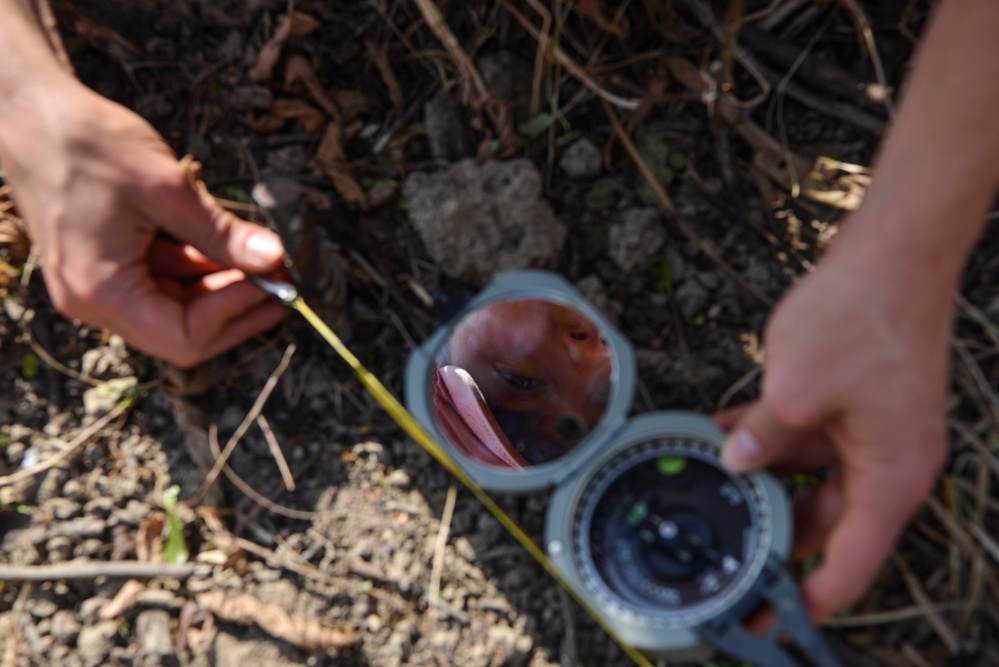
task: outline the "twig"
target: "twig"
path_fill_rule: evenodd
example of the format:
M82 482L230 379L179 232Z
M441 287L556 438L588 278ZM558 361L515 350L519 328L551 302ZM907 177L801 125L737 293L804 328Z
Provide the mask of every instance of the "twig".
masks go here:
M636 165L664 209L669 212L686 237L703 253L723 270L741 287L750 295L764 305L773 306L773 301L749 283L736 271L718 255L717 251L707 244L695 233L690 225L679 213L675 205L669 197L628 135L608 102L604 101L604 109L614 128L618 138Z
M9 582L44 582L58 580L88 580L102 577L115 578L137 578L146 579L160 577L184 579L206 569L204 565L192 564L175 564L132 561L72 561L64 563L45 565L19 566L0 563L0 581Z
M250 410L229 440L224 450L218 457L198 491L191 497L183 501L185 505L192 507L198 504L215 482L225 466L229 456L250 425L255 421L276 385L279 378L287 368L296 349L296 345L292 344L287 347L283 356L276 369L272 372Z
M893 553L892 558L903 577L911 595L922 609L926 619L946 645L952 654L958 653L960 649L960 642L954 631L938 612L937 608L930 600L924 591L918 579L911 571L906 563L897 553Z
M122 402L82 432L62 450L36 466L0 478L0 487L15 483L22 480L27 479L56 466L89 441L89 439L112 421L124 413L130 405L128 402Z
M457 489L456 481L452 478L450 483L443 513L436 538L430 582L427 592L427 601L428 605L435 608L439 606L439 593L447 540L456 501Z
M925 608L920 605L913 605L904 608L848 617L830 619L822 624L824 628L855 628L886 624L920 618L925 615ZM950 602L933 605L937 612L944 612L959 608L960 602Z
M477 69L461 45L433 0L413 0L416 4L431 30L458 65L459 69L470 79L479 97L484 98L488 97L489 91Z
M589 90L606 102L623 109L634 110L639 107L640 101L632 98L625 98L610 92L602 87L588 74L586 70L575 62L561 47L553 46L550 52L551 57ZM504 7L532 36L536 40L540 42L541 32L521 13L507 0L498 0Z
M871 59L877 81L884 91L884 104L890 117L894 115L894 109L891 99L884 70L873 35L870 23L863 9L856 0L838 0L852 15Z
M295 481L282 451L280 444L277 440L265 416L261 414L256 418L256 423L263 433L269 447L271 453L278 467L287 491L292 492L296 489Z
M262 495L236 473L228 464L224 463L221 470L231 482L252 500L266 509L275 513L289 518L301 520L311 520L318 516L319 512L296 510L279 504ZM217 435L217 427L214 423L209 426L209 444L213 455L217 457L217 461L222 461L222 455L219 449Z

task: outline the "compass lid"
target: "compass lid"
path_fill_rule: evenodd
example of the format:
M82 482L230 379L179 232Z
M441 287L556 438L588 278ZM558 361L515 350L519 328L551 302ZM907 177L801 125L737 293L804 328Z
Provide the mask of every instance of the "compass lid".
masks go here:
M410 354L405 374L405 398L409 409L453 459L485 490L510 492L528 492L556 486L597 453L623 427L630 409L636 385L635 357L631 344L564 278L552 272L529 270L498 274L486 288L474 296L457 315Z

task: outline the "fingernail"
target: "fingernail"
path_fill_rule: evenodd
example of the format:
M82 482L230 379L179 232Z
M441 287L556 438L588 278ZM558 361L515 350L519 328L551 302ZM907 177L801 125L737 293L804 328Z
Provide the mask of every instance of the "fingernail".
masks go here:
M747 429L740 429L730 436L723 445L721 457L722 463L733 472L745 472L757 468L762 462L762 451L754 435Z
M269 231L263 230L251 234L247 239L245 246L248 261L262 268L270 267L282 256L284 249L277 235Z

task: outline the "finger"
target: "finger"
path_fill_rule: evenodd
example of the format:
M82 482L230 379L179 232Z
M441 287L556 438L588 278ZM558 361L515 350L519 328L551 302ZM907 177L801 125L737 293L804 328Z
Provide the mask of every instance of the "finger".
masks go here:
M198 193L189 181L186 169L178 162L166 159L148 167L154 175L150 177L151 190L146 197L138 197L136 203L147 216L180 240L193 246L219 264L256 273L276 268L285 252L278 236L264 227L240 219L207 197Z
M912 484L907 470L901 469L874 476L866 475L861 471L844 471L845 509L831 531L825 545L822 565L805 579L802 586L802 592L813 618L821 622L860 598L869 587L915 508L922 500L922 484Z
M187 303L183 303L160 291L155 283L143 281L124 291L117 310L104 325L114 327L128 343L145 352L184 367L192 366L236 345L276 324L285 314L284 307L268 301L267 295L246 281L237 281L220 289L188 297Z
M733 428L741 421L746 413L757 402L753 402L729 408L716 413L711 416L712 421L721 429L726 432L730 431Z
M811 498L795 510L795 532L794 559L803 560L820 554L829 536L846 507L846 501L842 476L836 476L819 487Z
M802 433L785 425L771 410L765 401L758 401L745 411L740 421L733 426L722 448L722 462L733 472L746 472L761 468L781 459L784 452L793 446Z
M211 260L192 246L185 244L181 244L164 239L156 239L150 248L147 259L150 272L154 275L167 275L178 278L195 277L216 271L222 268L219 264Z

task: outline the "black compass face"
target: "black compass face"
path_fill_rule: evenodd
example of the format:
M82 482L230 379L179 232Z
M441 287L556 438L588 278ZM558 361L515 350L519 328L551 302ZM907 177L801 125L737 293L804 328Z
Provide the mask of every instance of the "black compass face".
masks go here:
M732 604L744 593L762 566L770 533L770 514L760 501L759 491L749 479L730 475L720 466L715 448L690 440L655 440L627 449L607 463L587 484L577 510L574 533L576 559L586 587L605 603L641 622L672 627L693 625Z

